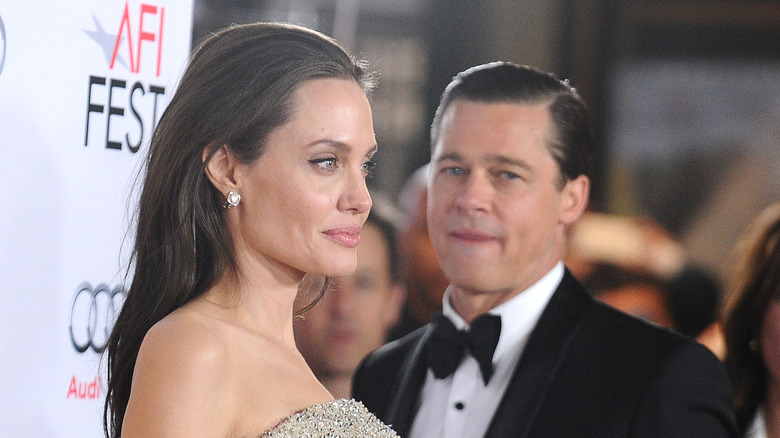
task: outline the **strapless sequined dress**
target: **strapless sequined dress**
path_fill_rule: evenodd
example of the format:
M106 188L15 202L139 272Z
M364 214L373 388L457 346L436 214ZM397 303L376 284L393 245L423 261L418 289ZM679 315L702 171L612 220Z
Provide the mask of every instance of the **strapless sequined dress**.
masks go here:
M288 417L272 429L264 433L261 438L361 438L365 437L390 438L398 438L397 434L387 425L383 423L359 402L352 399L339 399L309 407Z

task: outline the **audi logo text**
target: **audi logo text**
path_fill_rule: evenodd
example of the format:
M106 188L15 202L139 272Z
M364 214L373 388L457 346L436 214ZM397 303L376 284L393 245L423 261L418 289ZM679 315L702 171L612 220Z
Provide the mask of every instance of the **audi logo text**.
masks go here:
M124 299L125 291L121 286L117 286L112 289L107 284L102 283L93 288L90 283L86 282L80 284L76 290L72 303L69 324L70 337L73 347L80 353L84 353L89 349L100 354L105 348L112 328Z

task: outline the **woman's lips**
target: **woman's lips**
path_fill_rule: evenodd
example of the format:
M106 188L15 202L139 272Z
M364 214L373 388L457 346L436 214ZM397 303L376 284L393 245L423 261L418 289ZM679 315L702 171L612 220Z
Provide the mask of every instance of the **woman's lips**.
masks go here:
M329 238L347 247L352 248L356 247L359 243L360 239L360 235L359 235L361 227L349 226L347 227L342 227L330 229L323 232Z

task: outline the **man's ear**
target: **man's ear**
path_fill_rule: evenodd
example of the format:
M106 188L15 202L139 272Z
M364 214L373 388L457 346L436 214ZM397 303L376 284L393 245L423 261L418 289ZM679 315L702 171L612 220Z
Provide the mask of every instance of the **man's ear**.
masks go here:
M565 225L569 225L576 221L582 215L586 208L588 203L590 186L590 182L587 176L580 174L577 178L568 181L562 190L561 205L561 209L559 215L559 223Z
M237 189L237 182L235 177L237 161L232 152L227 145L220 146L215 150L213 145L208 145L202 152L202 161L208 160L205 169L206 176L215 187L226 196L229 191Z

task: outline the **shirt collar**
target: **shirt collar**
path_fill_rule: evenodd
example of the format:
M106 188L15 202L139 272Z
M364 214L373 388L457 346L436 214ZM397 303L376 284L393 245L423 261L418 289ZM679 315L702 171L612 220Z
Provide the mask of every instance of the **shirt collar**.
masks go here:
M767 436L766 425L765 408L765 404L761 403L757 408L754 416L746 431L745 436L747 438L758 438Z
M503 353L519 342L524 342L536 324L548 302L562 280L564 273L564 264L560 261L538 281L525 290L519 293L507 301L492 309L488 313L501 316L501 334L493 357L494 361L499 359ZM450 287L445 292L443 299L443 314L448 317L459 331L468 327L468 323L454 310L450 303Z

